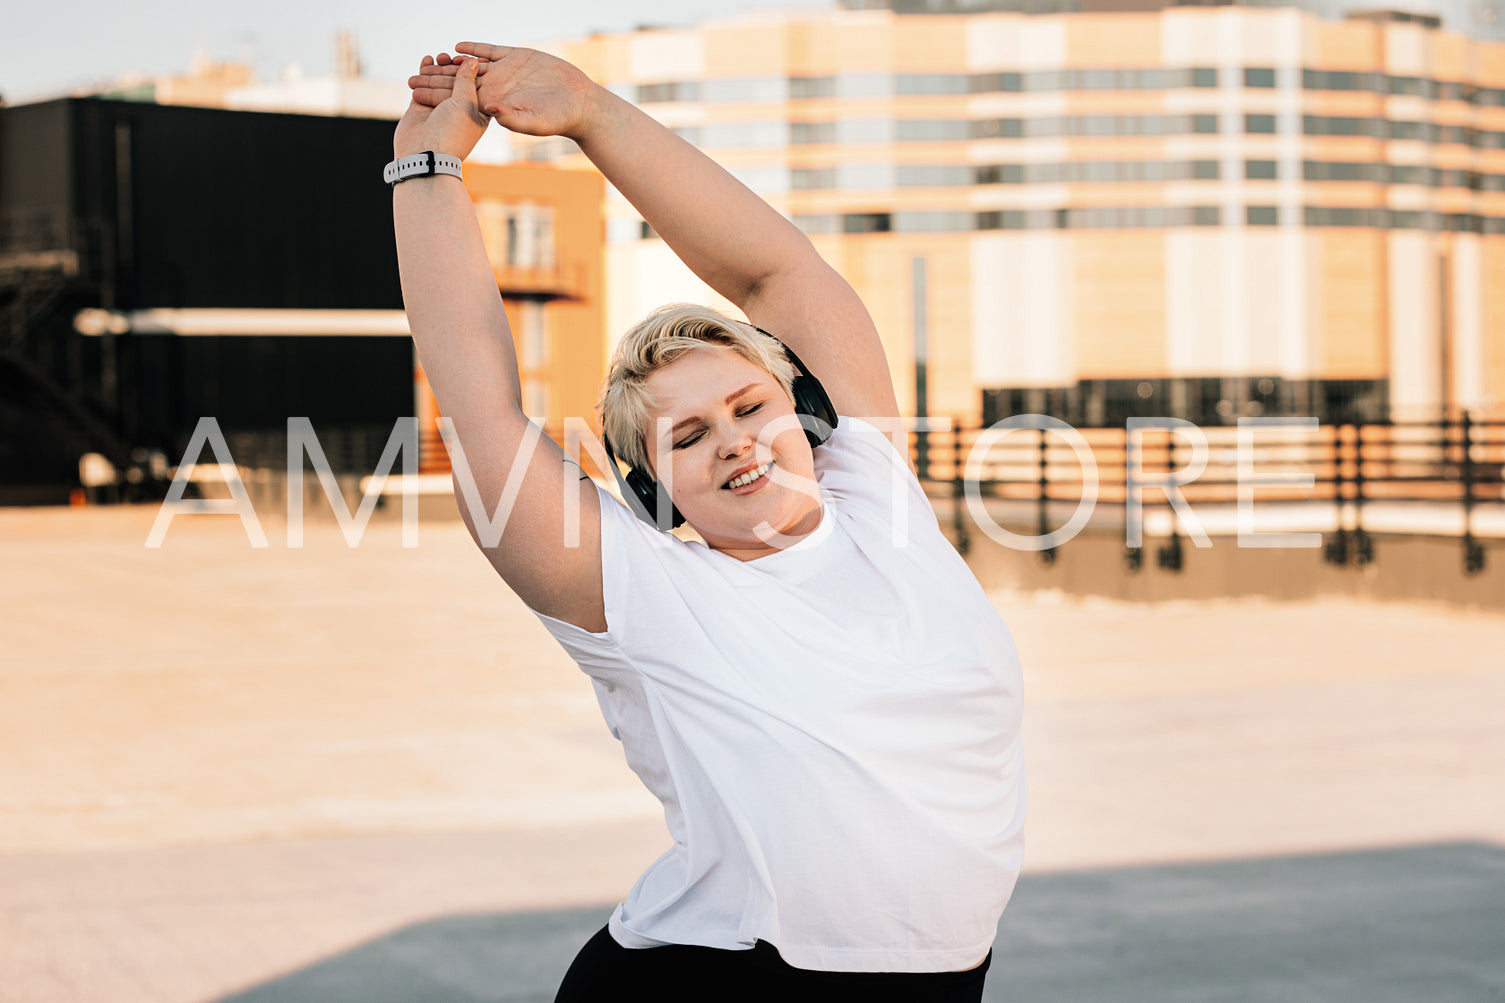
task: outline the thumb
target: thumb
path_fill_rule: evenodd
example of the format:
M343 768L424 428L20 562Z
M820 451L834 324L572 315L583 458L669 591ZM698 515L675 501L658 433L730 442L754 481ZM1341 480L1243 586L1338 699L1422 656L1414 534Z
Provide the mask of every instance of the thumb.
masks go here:
M464 100L473 103L476 99L476 80L480 61L472 57L467 57L462 64L454 82L454 95Z

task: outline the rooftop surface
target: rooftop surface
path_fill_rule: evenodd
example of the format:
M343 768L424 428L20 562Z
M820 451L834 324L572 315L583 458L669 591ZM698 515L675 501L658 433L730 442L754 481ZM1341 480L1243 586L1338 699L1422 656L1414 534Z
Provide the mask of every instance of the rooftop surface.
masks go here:
M656 805L624 765L585 679L481 558L458 522L424 523L416 549L402 549L397 521L375 521L352 550L331 521L308 523L302 549L288 549L283 525L264 522L271 546L254 550L234 517L177 517L159 550L145 547L155 508L0 509L0 597L6 642L0 661L0 1001L547 1001L574 953L668 840ZM1024 659L1031 805L1025 875L999 929L989 1000L1479 1000L1505 995L1500 930L1505 929L1505 617L1419 605L1249 600L1141 604L1040 594L994 595Z

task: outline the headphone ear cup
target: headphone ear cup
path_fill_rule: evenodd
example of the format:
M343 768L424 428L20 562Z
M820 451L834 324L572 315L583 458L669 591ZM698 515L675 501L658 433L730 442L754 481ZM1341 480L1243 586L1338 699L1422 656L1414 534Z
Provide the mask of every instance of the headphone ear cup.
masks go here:
M675 505L669 500L669 526L664 526L659 520L661 485L649 474L640 468L633 467L625 479L643 508L639 516L660 530L667 531L678 527L684 522L684 518Z
M824 387L802 362L794 351L767 332L756 328L763 334L781 345L787 357L798 370L791 390L795 410L798 415L815 419L810 422L802 421L808 442L813 449L827 441L838 423L837 414Z
M625 497L630 491L632 498L624 498L639 518L658 529L668 531L683 524L684 517L668 497L670 526L663 526L658 518L661 488L655 478L646 471L638 467L631 467L624 479L620 469L615 452L603 429L602 440L608 459L610 469Z
M835 411L822 385L811 376L803 372L795 381L792 389L796 414L814 419L814 421L802 421L810 445L815 448L828 440L837 423Z

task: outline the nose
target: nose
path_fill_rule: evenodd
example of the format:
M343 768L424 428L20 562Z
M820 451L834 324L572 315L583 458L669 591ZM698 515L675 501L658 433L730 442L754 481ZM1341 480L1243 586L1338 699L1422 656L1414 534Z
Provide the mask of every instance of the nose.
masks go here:
M728 422L723 424L718 434L720 435L719 452L722 459L728 459L741 455L751 448L754 440L750 434L736 422Z

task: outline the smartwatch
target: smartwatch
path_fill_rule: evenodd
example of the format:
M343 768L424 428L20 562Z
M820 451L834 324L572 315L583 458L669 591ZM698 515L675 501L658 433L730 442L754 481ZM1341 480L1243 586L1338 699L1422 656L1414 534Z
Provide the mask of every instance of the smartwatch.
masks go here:
M447 174L463 178L460 159L449 154L437 154L432 151L425 152L396 159L387 164L383 171L383 180L391 186L411 178L430 176L437 174Z

